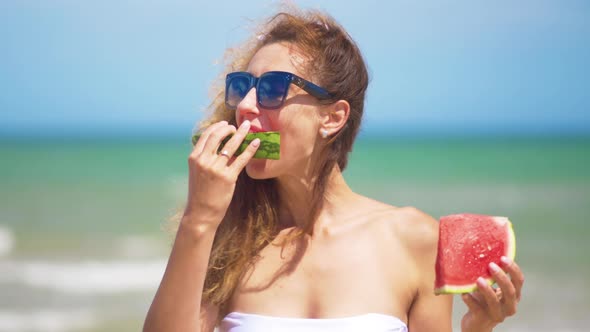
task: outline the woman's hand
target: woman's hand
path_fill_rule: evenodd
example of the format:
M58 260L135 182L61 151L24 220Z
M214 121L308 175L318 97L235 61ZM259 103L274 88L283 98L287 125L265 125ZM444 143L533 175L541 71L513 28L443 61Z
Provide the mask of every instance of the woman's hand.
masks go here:
M183 222L197 223L193 226L205 226L215 230L223 218L230 203L233 195L238 175L251 159L260 144L260 139L253 140L245 151L236 157L233 156L248 132L250 127L250 121L244 121L238 130L224 120L210 126L204 131L195 145L188 159L189 169L189 185L187 205L184 214ZM231 134L235 134L223 147L223 151L218 153L219 146L224 138Z
M472 293L467 294L463 294L462 298L469 310L464 316L461 323L462 332L476 332L490 331L497 325L516 313L518 303L521 298L521 292L524 281L524 277L522 272L516 263L506 257L502 257L502 268L492 262L489 267L493 277L499 287L494 289L481 278L477 281L478 289Z

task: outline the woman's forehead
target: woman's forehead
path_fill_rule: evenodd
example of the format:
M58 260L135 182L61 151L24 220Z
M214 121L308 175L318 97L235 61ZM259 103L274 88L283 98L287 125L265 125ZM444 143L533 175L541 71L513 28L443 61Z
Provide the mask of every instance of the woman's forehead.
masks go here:
M264 46L255 53L248 66L247 71L257 76L269 71L284 71L293 73L301 76L305 64L305 58L302 53L297 50L292 44L286 43L273 43Z

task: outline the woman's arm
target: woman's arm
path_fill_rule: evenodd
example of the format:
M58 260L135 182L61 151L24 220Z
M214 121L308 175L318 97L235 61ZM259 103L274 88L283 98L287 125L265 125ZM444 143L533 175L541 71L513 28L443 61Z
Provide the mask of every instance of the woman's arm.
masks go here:
M403 232L409 252L415 264L415 270L413 274L417 284L416 294L411 305L408 315L408 327L411 332L452 332L452 296L444 295L434 295L435 265L438 242L438 222L430 216L416 209L410 208L405 208L403 228Z
M143 329L144 332L167 331L184 331L207 332L212 331L215 325L211 326L211 318L216 312L216 308L211 306L204 306L201 310L202 295L209 257L216 229L211 229L200 227L191 227L185 218L180 224L164 275L158 290L148 312ZM209 322L209 324L200 324Z
M430 332L434 331L441 332L452 332L452 311L453 297L450 295L434 295L433 286L430 284L430 291L420 292L412 305L408 320L410 332Z
M224 121L209 126L200 137L188 159L189 166L188 199L184 214L179 227L163 278L147 315L144 325L143 332L207 332L212 331L217 317L217 308L210 305L201 305L204 286L209 260L216 231L224 216L232 199L238 175L255 153L259 145L259 139L254 140L242 154L236 157L233 156L249 129L250 123L245 120L238 130ZM224 146L224 154L219 155L217 151L223 139L232 133L236 133Z

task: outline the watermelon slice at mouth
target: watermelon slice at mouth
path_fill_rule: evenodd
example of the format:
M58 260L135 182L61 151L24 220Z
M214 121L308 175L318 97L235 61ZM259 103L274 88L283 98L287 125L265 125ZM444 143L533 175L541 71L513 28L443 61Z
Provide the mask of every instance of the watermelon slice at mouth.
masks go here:
M440 218L439 231L439 238L436 265L435 294L467 293L477 289L476 279L483 276L490 285L494 282L489 269L489 264L493 262L500 265L501 257L505 256L513 260L515 256L515 237L511 223L508 218L473 214L456 214Z
M234 155L238 155L242 153L255 138L260 139L260 145L252 158L261 159L267 159L276 160L280 159L280 133L276 131L264 132L252 132L247 134ZM225 137L217 151L219 152L223 149L222 148L233 135ZM202 134L195 134L191 140L193 145L195 145Z

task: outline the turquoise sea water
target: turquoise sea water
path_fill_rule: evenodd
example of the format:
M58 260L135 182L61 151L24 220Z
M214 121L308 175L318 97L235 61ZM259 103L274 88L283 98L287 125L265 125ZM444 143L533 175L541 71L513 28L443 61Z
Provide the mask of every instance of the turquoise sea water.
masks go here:
M168 217L181 207L186 191L186 160L190 147L188 139L122 139L107 138L75 140L0 140L0 331L138 331L161 276L169 249L169 237L162 228ZM438 138L418 139L381 137L360 139L356 146L345 175L353 189L370 197L398 206L413 205L436 217L459 212L469 212L508 216L513 222L517 238L517 260L527 274L524 296L517 316L509 319L499 331L585 331L590 324L590 288L586 285L590 277L590 170L590 139L539 138ZM464 311L463 305L457 301L455 322Z

